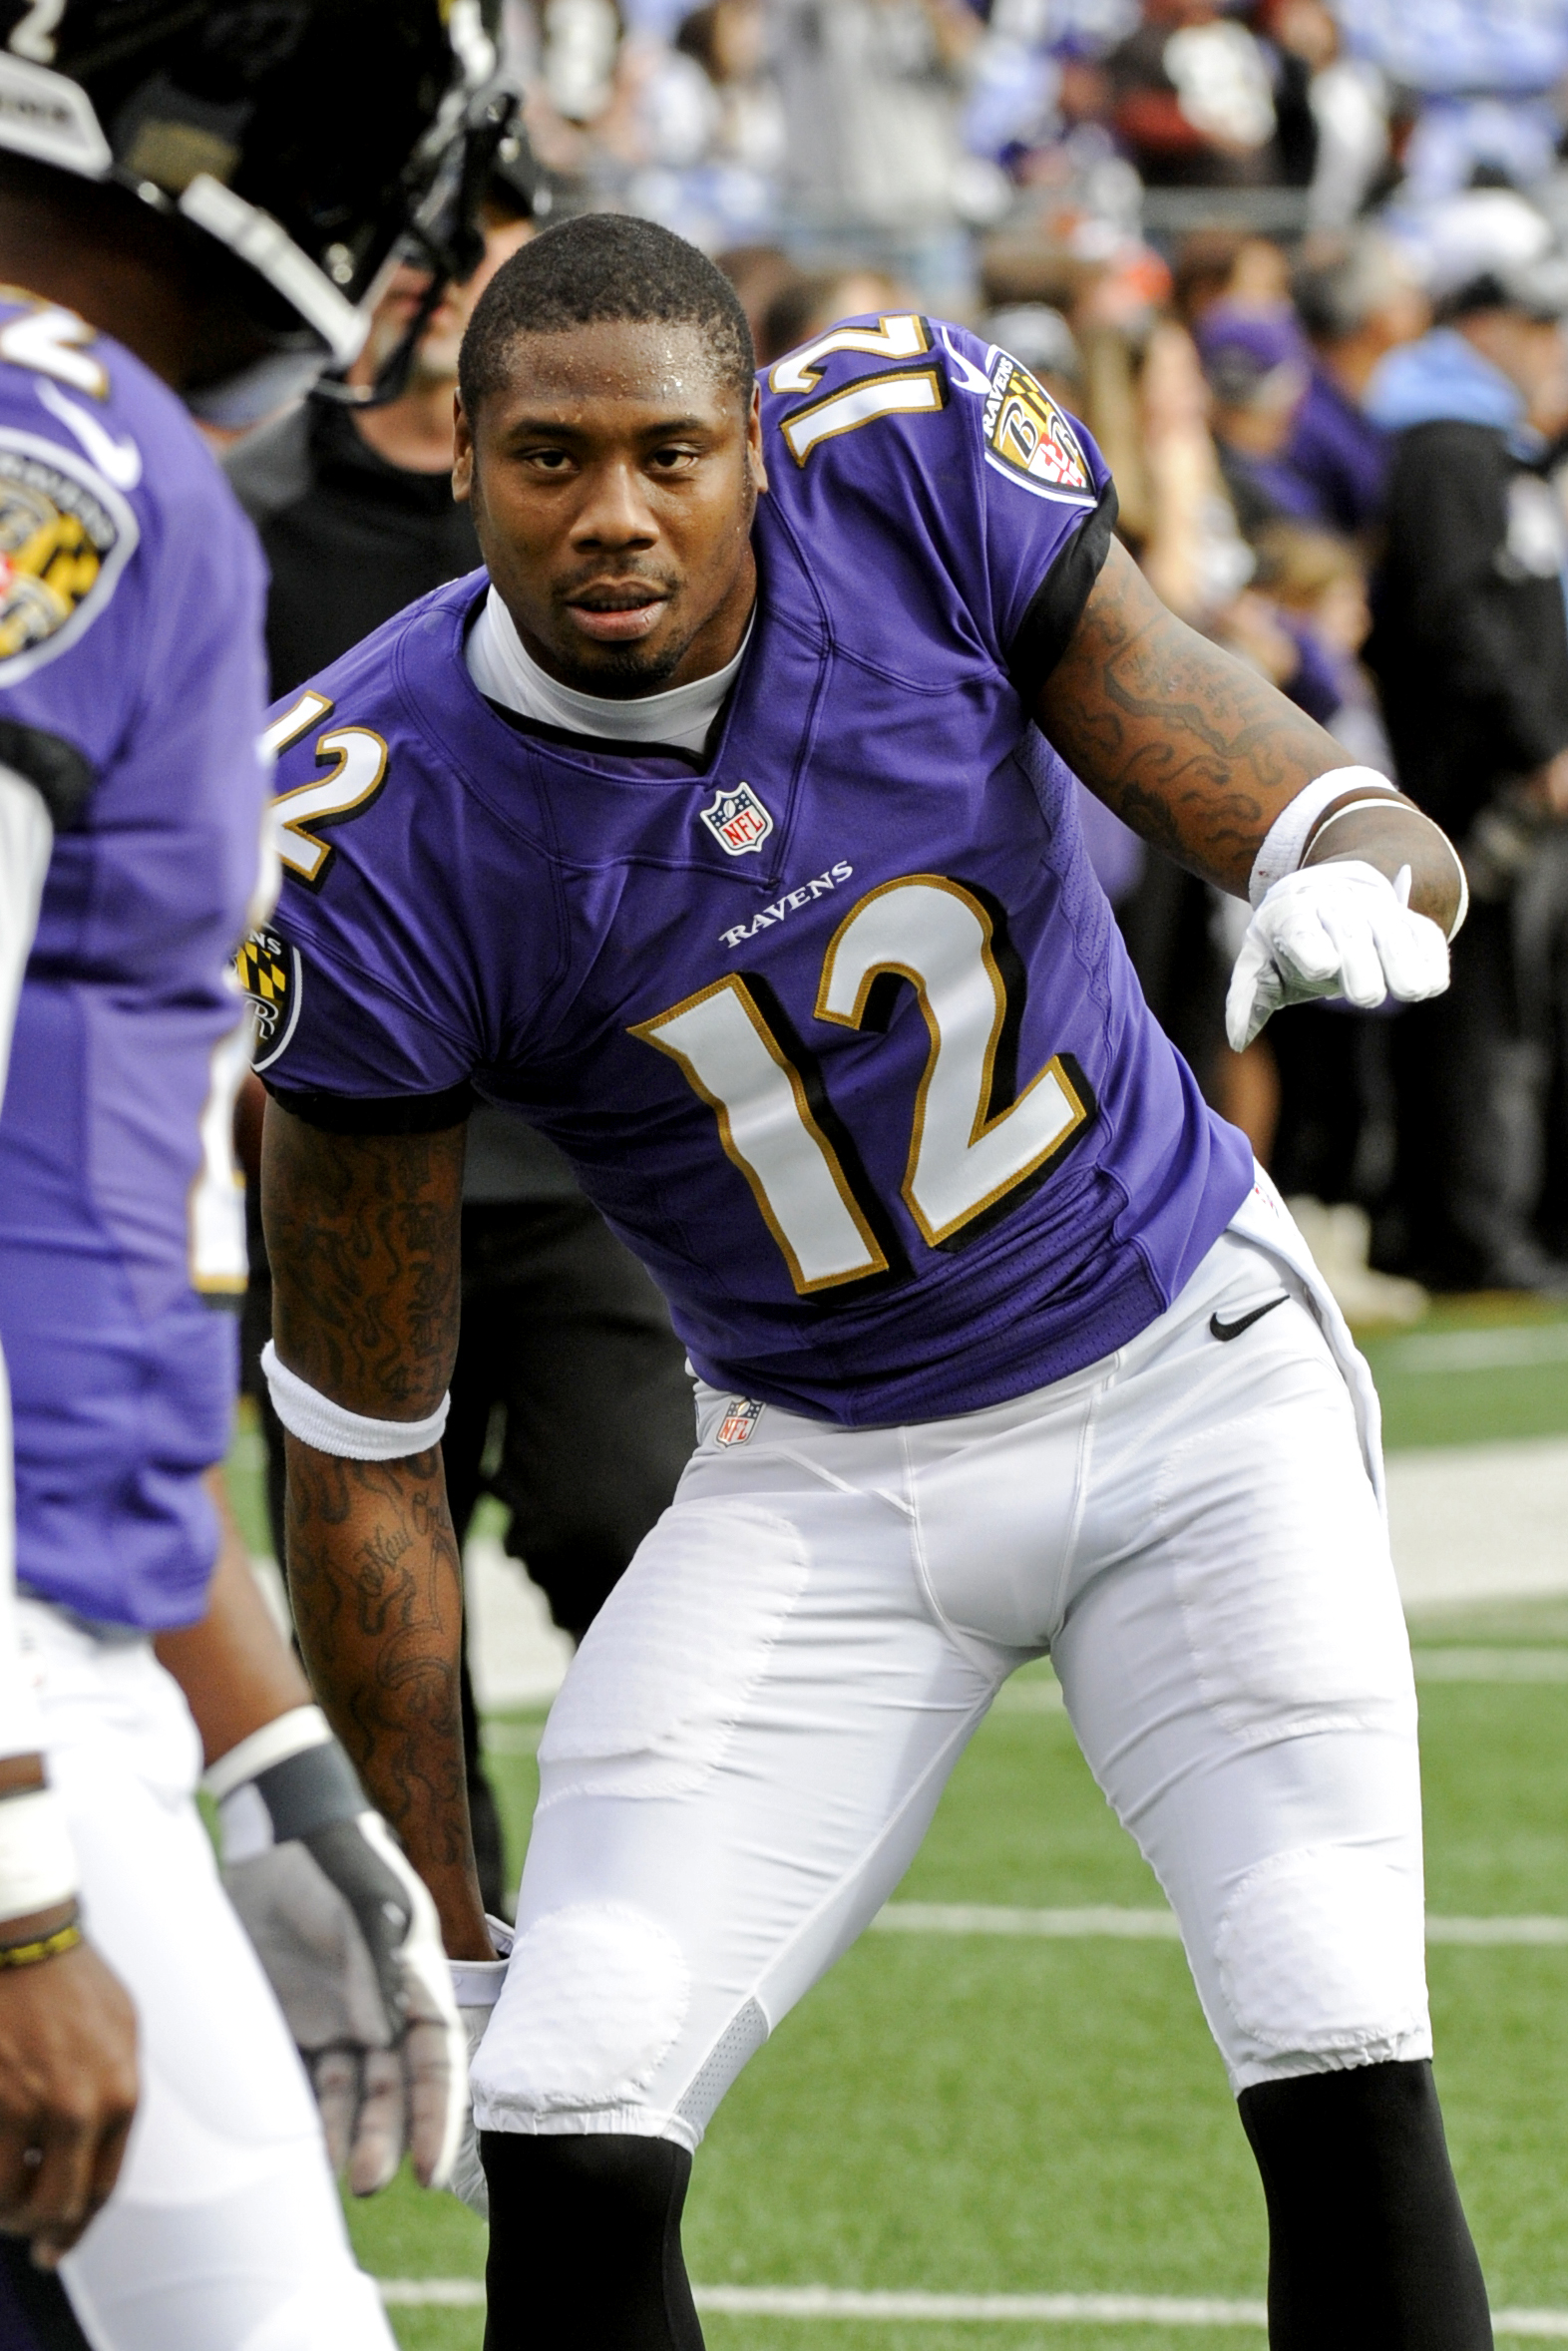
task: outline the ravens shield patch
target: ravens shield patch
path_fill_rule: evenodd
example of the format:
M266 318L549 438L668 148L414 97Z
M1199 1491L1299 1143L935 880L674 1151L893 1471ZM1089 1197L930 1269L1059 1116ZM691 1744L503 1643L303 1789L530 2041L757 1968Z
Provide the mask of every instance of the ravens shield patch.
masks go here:
M109 601L120 574L138 541L138 526L124 497L74 454L39 436L0 428L0 685L15 684L75 643Z
M998 351L991 372L991 388L985 403L983 424L987 462L1044 496L1068 494L1091 498L1096 494L1088 465L1070 422L1042 386L1010 356Z
M301 996L301 969L298 951L265 925L252 932L238 951L234 964L241 987L254 1008L253 1068L258 1072L266 1070L285 1050L297 1021Z

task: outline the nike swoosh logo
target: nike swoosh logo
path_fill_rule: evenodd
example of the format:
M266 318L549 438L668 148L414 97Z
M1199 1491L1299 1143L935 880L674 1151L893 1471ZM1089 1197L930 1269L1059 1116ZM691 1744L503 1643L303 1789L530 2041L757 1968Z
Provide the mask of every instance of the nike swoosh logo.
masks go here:
M1235 1340L1263 1318L1288 1301L1289 1294L1282 1294L1230 1323L1223 1323L1217 1313L1211 1316L1209 1326L1210 1333L1217 1341L1228 1342Z
M135 441L112 434L100 421L44 379L34 385L40 401L72 432L88 456L114 486L126 493L135 489L142 479L143 459Z

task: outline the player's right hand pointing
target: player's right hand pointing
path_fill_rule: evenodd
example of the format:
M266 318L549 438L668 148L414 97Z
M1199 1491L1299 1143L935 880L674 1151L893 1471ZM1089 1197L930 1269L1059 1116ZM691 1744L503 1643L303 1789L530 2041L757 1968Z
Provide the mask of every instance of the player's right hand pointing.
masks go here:
M138 2096L136 2016L127 1992L88 1943L79 1942L53 1956L0 1968L0 2230L30 2238L33 2259L50 2269L77 2242L116 2184ZM34 1938L39 1944L75 1914L69 1906L35 1918L0 1924L0 1940L13 1947Z
M318 1716L320 1739L283 1760L246 1769L246 1749L265 1757L265 1730L232 1751L207 1777L217 1781L223 1880L261 1960L315 2087L331 2159L357 2195L372 2194L390 2181L406 2150L423 2185L447 2185L468 2107L466 2050L433 1901L380 1815L367 1807L351 1764Z

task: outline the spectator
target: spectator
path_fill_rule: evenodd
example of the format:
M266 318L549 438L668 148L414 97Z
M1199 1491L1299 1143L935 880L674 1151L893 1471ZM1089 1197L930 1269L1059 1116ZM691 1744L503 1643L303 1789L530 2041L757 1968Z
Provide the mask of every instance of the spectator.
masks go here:
M772 299L804 274L781 246L767 242L742 244L728 247L715 254L716 264L732 282L752 332L754 345L760 354L765 316Z
M981 34L979 20L961 0L773 0L775 51L788 128L786 176L793 214L819 239L842 240L855 251L870 249L919 285L923 301L940 311L965 302L972 268L956 205L963 155L959 118L963 62Z
M1360 659L1372 626L1365 568L1355 547L1331 533L1290 525L1269 527L1259 538L1257 588L1272 602L1317 684L1309 691L1297 691L1287 679L1278 681L1364 764L1390 773L1391 755L1371 680Z
M1114 444L1136 495L1122 502L1125 533L1151 585L1169 606L1196 628L1211 630L1252 576L1255 561L1239 534L1234 510L1227 494L1210 425L1211 399L1192 339L1178 324L1167 319L1152 327L1135 380L1129 380L1131 433L1122 430L1119 399L1108 415L1093 401L1086 419L1102 448ZM1110 349L1098 345L1090 355L1100 359L1098 392L1110 384Z
M1235 309L1284 314L1290 310L1290 265L1281 247L1268 237L1225 229L1197 230L1183 240L1173 271L1172 299L1177 317L1194 333L1209 310L1221 304Z
M394 610L479 564L477 544L467 514L451 498L452 404L459 344L474 301L497 267L532 232L529 173L520 166L520 178L495 180L486 207L486 256L467 286L447 287L414 351L405 392L381 408L351 409L315 399L301 403L237 443L226 464L230 479L260 531L273 583L267 617L267 645L272 691L279 695L364 637ZM367 386L406 333L427 287L425 274L405 263L381 303L353 380Z
M1306 189L1314 181L1319 160L1320 130L1313 99L1318 75L1332 64L1340 48L1338 26L1326 0L1262 0L1254 15L1254 28L1263 39L1271 64L1281 184Z
M1399 249L1377 231L1368 228L1349 240L1309 253L1298 267L1293 286L1298 315L1312 345L1310 383L1285 451L1292 471L1311 485L1324 518L1345 533L1367 532L1380 511L1388 455L1386 438L1363 405L1372 376L1386 353L1423 332L1429 309Z
M463 1328L444 1449L449 1504L460 1544L486 1485L510 1511L506 1542L547 1595L557 1624L579 1638L670 1495L692 1444L691 1392L661 1297L584 1198L560 1153L513 1115L483 1106L471 1117L463 1210ZM458 341L482 286L529 232L526 174L492 186L485 260L474 279L446 293L417 345L407 390L387 407L354 410L310 401L240 443L227 462L231 482L259 530L272 572L267 623L274 696L312 675L414 598L480 565L469 512L451 499L452 420ZM268 1447L268 1499L278 1560L282 1562L282 1442L258 1360L270 1330L270 1285L253 1181L247 1197L252 1275L242 1334L247 1390L256 1398ZM471 1812L486 1904L499 1911L504 1889L499 1817L480 1763L472 1689L465 1660L463 1699ZM405 268L383 302L355 377L366 382L408 328L426 281ZM499 1459L484 1473L493 1420L500 1420Z
M704 76L715 97L717 120L709 151L736 167L767 178L777 170L782 159L785 135L781 104L766 67L766 24L761 0L713 0L684 18L676 35L675 53L690 59Z
M1283 171L1270 66L1263 49L1251 31L1225 14L1218 0L1145 0L1142 24L1106 61L1112 97L1111 125L1149 186L1244 186L1277 183Z
M1307 346L1290 313L1257 312L1220 304L1205 313L1196 335L1205 373L1214 395L1214 433L1221 469L1243 533L1251 540L1268 524L1284 520L1322 521L1319 493L1292 466L1287 453L1311 383Z
M1045 303L1021 303L993 309L980 323L979 331L1026 367L1070 414L1080 412L1084 387L1083 357L1068 321L1060 311Z
M778 178L785 151L785 128L780 97L767 67L765 18L761 0L713 0L682 18L672 48L645 59L639 74L636 106L640 165L626 185L626 204L712 250L766 231L778 211Z
M1486 191L1457 199L1434 223L1433 284L1439 323L1421 340L1390 353L1372 381L1369 410L1395 438L1386 514L1386 547L1369 655L1378 679L1401 784L1462 845L1473 897L1468 922L1455 942L1451 993L1397 1021L1395 1059L1399 1096L1400 1203L1409 1270L1444 1287L1483 1285L1568 1294L1568 1269L1545 1253L1534 1229L1541 1193L1550 1030L1545 965L1568 929L1568 635L1562 589L1564 539L1560 507L1544 475L1548 441L1568 412L1561 314L1568 305L1568 273L1543 220L1514 196Z
M764 311L756 354L759 366L766 366L844 318L866 313L881 314L913 307L912 295L885 271L865 266L798 274L775 294Z

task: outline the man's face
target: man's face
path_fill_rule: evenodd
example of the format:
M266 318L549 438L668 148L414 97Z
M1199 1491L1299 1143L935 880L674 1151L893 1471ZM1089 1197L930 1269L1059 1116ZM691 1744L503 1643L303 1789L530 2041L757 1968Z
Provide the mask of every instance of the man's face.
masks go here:
M416 345L408 378L411 390L455 382L461 339L476 302L500 266L535 233L533 221L525 219L491 219L484 224L485 254L474 275L462 284L447 283ZM405 334L429 285L429 272L411 264L400 263L376 308L366 345L350 373L350 381L370 383Z
M474 420L458 408L454 492L468 499L490 575L532 655L552 674L581 691L630 698L710 674L735 651L756 593L750 530L757 492L766 489L757 399L744 406L734 385L720 378L700 328L682 324L604 322L561 332L521 336L514 345L505 386L488 395Z

